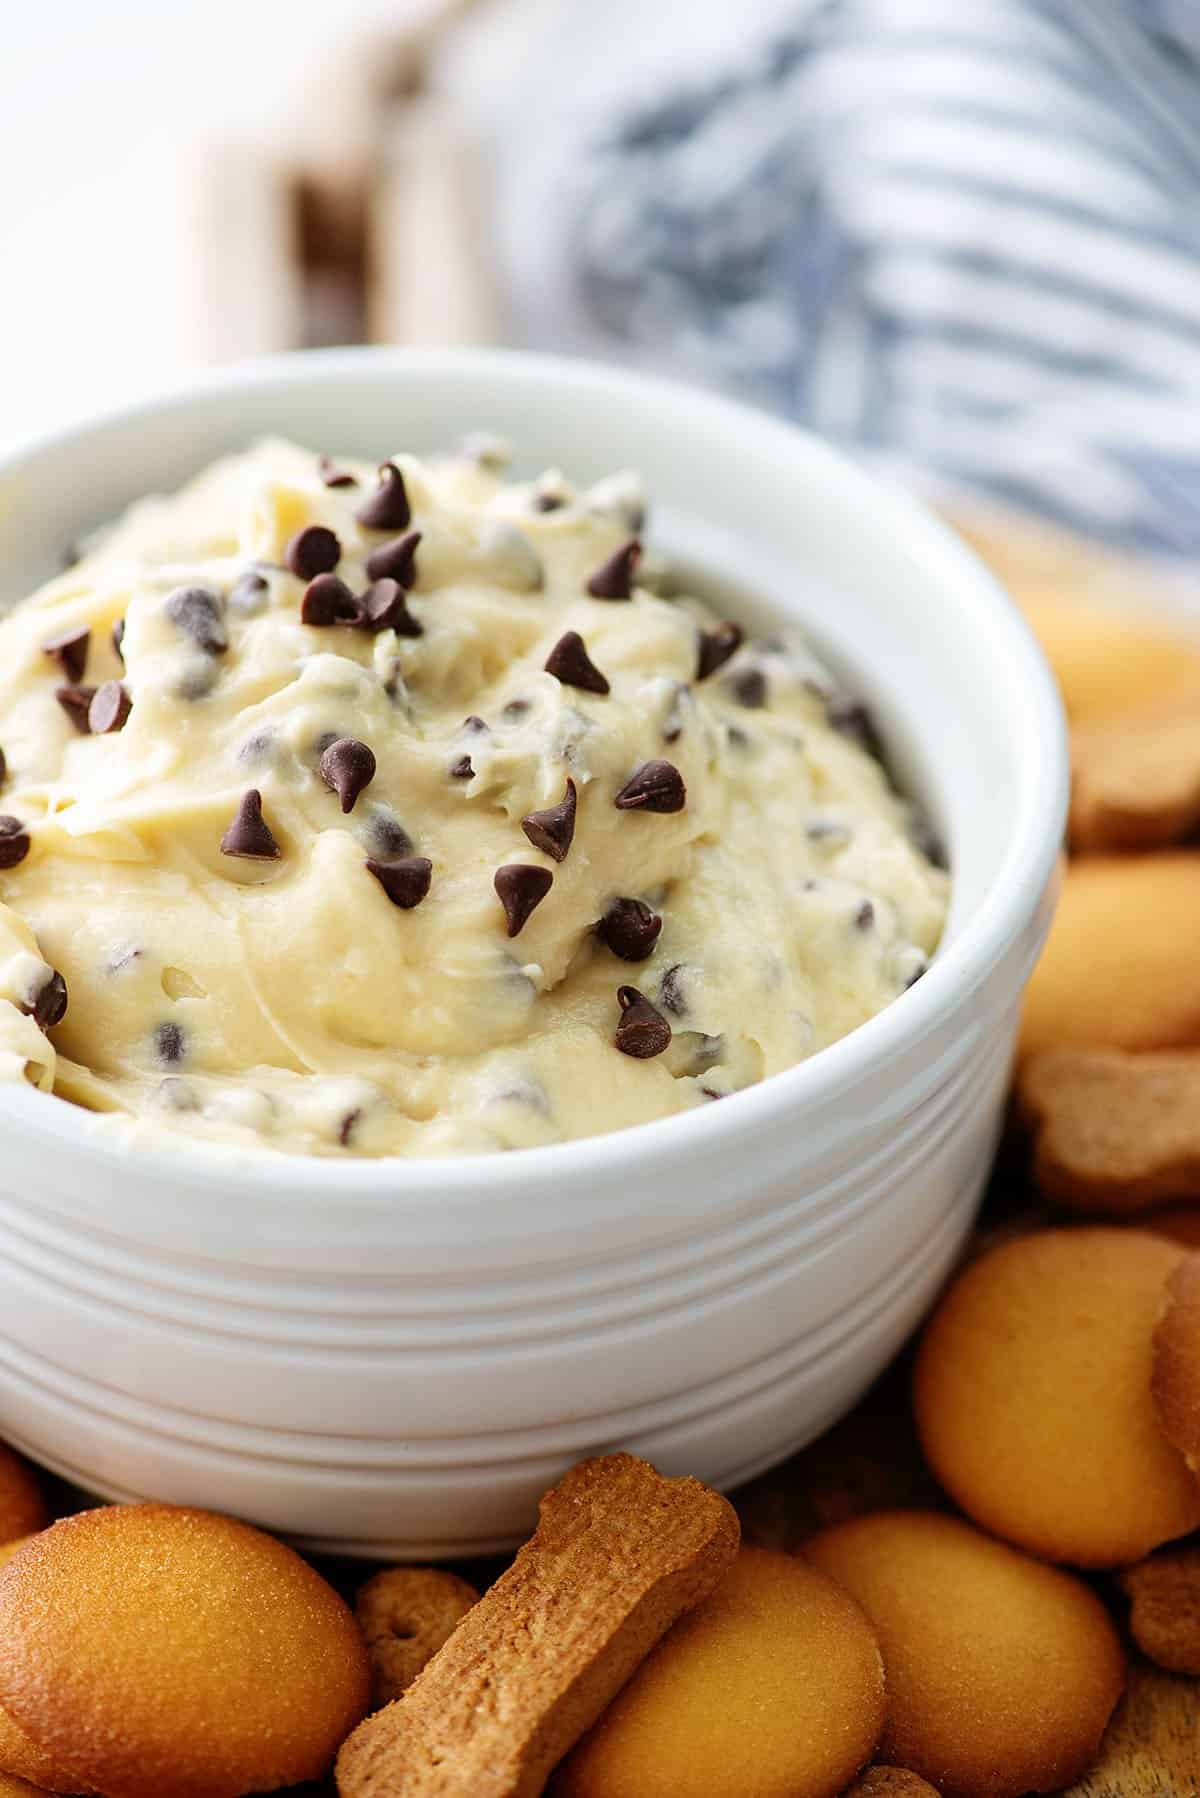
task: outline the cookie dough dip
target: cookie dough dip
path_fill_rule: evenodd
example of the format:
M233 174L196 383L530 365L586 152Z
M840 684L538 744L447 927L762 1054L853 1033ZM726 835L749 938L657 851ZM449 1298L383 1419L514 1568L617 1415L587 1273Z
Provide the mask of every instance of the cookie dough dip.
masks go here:
M529 485L506 480L503 447L483 440L452 459L395 457L380 468L271 440L213 466L175 497L140 502L63 574L0 621L0 1070L103 1114L104 1130L228 1141L250 1149L366 1156L471 1153L568 1140L707 1105L821 1050L879 1011L922 974L942 930L948 888L916 816L888 782L866 712L796 640L755 641L690 597L668 596L641 544L643 506L636 479L622 474L579 492L554 470Z

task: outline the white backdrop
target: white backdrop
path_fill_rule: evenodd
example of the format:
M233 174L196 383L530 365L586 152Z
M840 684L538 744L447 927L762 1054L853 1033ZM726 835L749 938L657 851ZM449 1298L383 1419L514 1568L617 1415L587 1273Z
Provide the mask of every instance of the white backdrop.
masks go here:
M183 252L179 219L189 157L207 142L231 137L270 146L303 131L313 85L340 40L423 10L424 0L121 0L57 0L56 5L5 5L0 67L0 442L10 441L102 404L154 389L195 356L195 310L216 304ZM606 105L661 84L663 72L710 66L714 50L744 40L749 18L785 11L789 0L653 0L493 0L446 58L443 81L462 98L490 149L492 226L513 304L506 335L520 341L570 342L556 291L552 236L541 227L558 150Z

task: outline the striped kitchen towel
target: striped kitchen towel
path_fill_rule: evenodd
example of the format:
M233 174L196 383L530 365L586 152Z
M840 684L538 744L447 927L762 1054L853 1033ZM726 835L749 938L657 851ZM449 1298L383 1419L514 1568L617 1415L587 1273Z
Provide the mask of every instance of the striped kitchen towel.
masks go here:
M799 0L780 30L718 73L614 116L574 159L568 252L577 301L614 351L676 361L912 472L1034 509L1083 531L1157 554L1200 556L1200 0Z

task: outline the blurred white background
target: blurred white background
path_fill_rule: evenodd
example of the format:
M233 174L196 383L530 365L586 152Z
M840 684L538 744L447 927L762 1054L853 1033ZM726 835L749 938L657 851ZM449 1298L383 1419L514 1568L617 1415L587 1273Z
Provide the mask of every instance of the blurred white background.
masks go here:
M236 245L269 238L279 224L236 176L222 181L214 145L254 146L275 158L327 131L339 103L330 89L346 42L421 16L437 0L359 0L340 5L303 0L59 0L56 5L7 7L0 73L0 217L3 221L0 292L0 441L12 441L90 410L152 390L241 337L250 349L270 346L288 326L275 284L238 262ZM439 63L438 76L484 147L489 186L480 227L501 277L497 333L505 339L574 346L538 222L559 146L611 98L632 98L744 35L748 18L797 10L792 0L741 0L738 8L707 0L482 0ZM217 240L235 253L223 263L197 254L196 245Z

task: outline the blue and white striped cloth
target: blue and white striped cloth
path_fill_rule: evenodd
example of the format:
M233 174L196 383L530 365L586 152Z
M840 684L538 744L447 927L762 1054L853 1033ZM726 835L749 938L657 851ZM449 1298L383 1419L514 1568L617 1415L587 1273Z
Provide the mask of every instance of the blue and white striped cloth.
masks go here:
M1200 556L1200 0L799 0L780 32L717 75L613 118L573 169L569 255L577 299L616 351L674 361L910 469L1037 510L1079 529L1158 554Z

